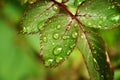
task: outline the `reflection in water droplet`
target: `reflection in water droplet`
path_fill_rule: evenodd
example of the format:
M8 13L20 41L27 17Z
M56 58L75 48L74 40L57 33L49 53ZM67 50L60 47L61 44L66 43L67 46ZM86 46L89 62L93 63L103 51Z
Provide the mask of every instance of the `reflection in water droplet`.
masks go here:
M64 59L61 57L57 57L56 60L57 63L59 63Z
M55 54L53 55L57 55L61 53L62 52L62 48L61 47L57 47L55 48L53 53Z
M48 38L44 36L42 39L44 43L45 41L45 44L48 40L46 39Z
M54 39L58 39L59 38L59 34L55 33L53 36Z
M69 36L65 35L61 38L63 38L63 40L69 39L71 37Z
M97 71L100 70L99 66L95 58L93 59L94 65L94 66Z
M54 59L49 59L45 61L45 66L48 67L52 64L53 60Z
M77 38L77 32L73 32L72 35L73 38Z
M52 45L55 45L55 43L52 43Z

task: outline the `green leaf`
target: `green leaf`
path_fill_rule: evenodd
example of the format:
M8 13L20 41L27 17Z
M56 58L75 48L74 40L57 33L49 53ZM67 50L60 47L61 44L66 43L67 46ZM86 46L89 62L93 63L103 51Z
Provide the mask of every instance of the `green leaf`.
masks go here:
M74 2L75 6L79 6L84 0L75 0Z
M49 18L53 16L59 12L58 7L56 5L55 6L53 2L48 2L44 0L40 0L40 2L35 3L37 4L32 5L30 9L29 9L25 15L25 16L22 22L23 31L21 32L26 33L34 33L39 31L39 30L43 25L45 21Z
M75 44L77 40L76 37L77 39L77 30L78 30L76 26L70 26L72 27L68 30L66 30L66 27L70 27L67 25L71 23L72 24L70 20L70 17L65 15L58 15L54 17L47 21L47 22L44 27L44 28L41 32L41 48L40 52L41 51L40 55L42 56L42 59L46 67L55 67L66 59L71 52L75 46Z
M120 8L118 8L113 4L111 3L114 3L110 1L112 0L103 0L105 1L97 0L90 0L86 1L82 6L79 6L79 11L78 16L79 14L79 19L85 26L97 28L104 29L109 29L114 27L118 27L116 26L120 25Z
M89 74L91 78L91 80L113 80L113 75L112 71L110 67L109 61L107 60L109 60L108 57L107 52L105 48L104 42L101 38L100 36L95 33L91 32L84 32L86 33L82 33L78 36L80 36L78 40L79 42L78 47L82 54L85 62L88 69Z

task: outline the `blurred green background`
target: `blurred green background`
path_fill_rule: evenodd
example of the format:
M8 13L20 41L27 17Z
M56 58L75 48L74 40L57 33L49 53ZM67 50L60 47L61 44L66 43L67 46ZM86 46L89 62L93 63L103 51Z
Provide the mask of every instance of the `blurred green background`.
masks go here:
M39 45L39 34L35 35L23 35L19 34L20 28L20 22L24 14L24 12L28 4L22 6L19 0L0 0L0 80L89 80L88 72L87 71L82 57L78 49L75 49L68 59L69 60L67 60L56 68L54 69L48 69L44 67L42 63L37 56L39 53L40 46ZM108 46L108 50L111 62L114 69L114 80L120 80L120 27L114 29L105 31L106 30L94 30L96 31L100 33L100 34L106 42L107 46Z

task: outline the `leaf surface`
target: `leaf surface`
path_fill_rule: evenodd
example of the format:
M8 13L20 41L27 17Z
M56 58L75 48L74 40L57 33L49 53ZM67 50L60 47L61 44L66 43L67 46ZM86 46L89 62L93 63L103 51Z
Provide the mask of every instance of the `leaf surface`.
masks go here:
M79 19L85 26L97 28L104 29L108 29L119 26L120 24L120 8L118 8L113 4L111 3L114 3L109 0L103 0L105 1L97 0L86 0L86 2L81 6L79 6L79 11L78 16L79 14Z
M85 32L87 33L82 34L84 33L80 34L78 47L82 54L84 59L90 75L91 79L92 80L113 80L113 76L112 71L110 67L109 61L107 60L109 60L108 57L107 52L105 48L104 42L101 38L100 36L95 33L91 32Z
M51 17L58 13L59 11L58 7L56 5L55 6L53 2L48 2L45 0L39 0L41 1L34 4L30 7L31 8L27 10L29 11L27 11L24 18L22 22L23 31L21 32L26 33L34 33L39 31L39 30L43 25L46 20Z
M64 61L71 52L75 46L77 39L76 40L77 36L77 27L73 26L70 26L72 27L68 30L66 32L66 28L68 29L67 26L68 28L68 24L70 24L70 17L69 17L65 15L58 15L54 17L47 21L46 25L42 28L44 28L41 32L41 48L40 52L41 51L40 55L42 56L42 60L43 60L46 67L54 67L58 65L59 64Z

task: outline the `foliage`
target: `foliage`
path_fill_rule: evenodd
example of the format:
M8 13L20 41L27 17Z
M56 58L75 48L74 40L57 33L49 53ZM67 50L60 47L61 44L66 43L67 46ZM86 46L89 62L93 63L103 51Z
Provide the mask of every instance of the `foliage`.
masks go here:
M21 25L20 23L22 29L23 26L23 28L22 32L28 35L24 35L25 38L26 36L26 40L22 38L23 36L19 35L16 36L16 30L19 30L19 26L17 27L9 28L9 26L18 26L14 24L19 23L22 12L23 13L25 5L22 10L21 7L18 1L16 5L18 9L13 9L15 8L11 3L10 1L2 1L2 3L5 2L9 4L4 4L2 5L7 7L3 7L1 15L9 16L7 17L1 16L3 19L0 24L2 26L0 30L1 30L1 34L5 34L6 31L9 35L7 35L1 36L1 40L0 42L7 45L0 48L1 57L0 60L1 67L0 68L2 72L0 72L0 79L3 80L18 80L20 79L25 80L29 79L36 80L40 78L41 79L45 79L45 75L46 73L46 80L47 80L48 77L48 80L52 79L53 80L52 75L52 71L54 73L53 76L55 76L56 72L55 70L59 71L59 67L62 67L64 71L65 69L68 75L69 73L69 67L64 68L61 66L65 67L65 63L54 70L50 70L46 69L43 68L41 63L38 63L39 59L43 59L42 60L46 67L55 67L60 64L65 60L68 58L68 62L71 58L71 56L75 56L71 61L75 60L75 62L78 66L78 70L74 71L76 72L81 68L80 65L84 62L82 61L78 62L78 58L82 58L79 54L78 56L79 50L80 51L83 57L89 73L91 79L98 80L110 80L113 78L113 74L108 56L107 55L107 50L104 42L100 36L99 37L99 33L107 43L109 49L108 51L114 54L109 54L114 68L118 66L119 64L119 54L115 54L120 52L119 51L119 45L116 43L119 42L119 28L113 29L111 29L111 28L119 26L120 21L119 17L120 17L119 7L119 3L115 2L109 2L106 0L102 2L99 0L94 1L90 0L89 1L79 0L74 0L76 1L70 0L66 0L46 1L42 0L38 1L34 0L28 0L28 2L31 4L26 11L23 19ZM119 79L119 70L115 70L115 80ZM22 0L22 4L28 3L27 2L27 0ZM71 80L76 80L80 78L72 78L72 76L71 75ZM115 51L118 50L117 52L111 51L111 49L115 49ZM98 30L100 29L110 29L112 30ZM6 25L5 26L7 20L10 24ZM9 53L14 56L7 56L9 57L5 56L10 54ZM12 13L13 17L8 14ZM66 65L73 64L71 62ZM77 69L77 66L75 66L74 69ZM85 7L89 5L88 9ZM116 59L112 58L116 56ZM13 77L12 74L16 74ZM9 36L5 39L6 37L3 36ZM116 44L118 47L115 48ZM44 72L45 69L47 73ZM51 75L51 76L52 77L48 76L47 75ZM99 5L104 5L105 6L101 6ZM17 1L13 1L14 3ZM69 55L70 55L69 59L68 57ZM64 80L63 78L60 79ZM93 31L95 32L90 32ZM108 36L110 35L111 37ZM15 42L14 40L15 37ZM40 54L39 52L40 49ZM30 54L25 54L28 53ZM3 64L6 63L8 64Z

